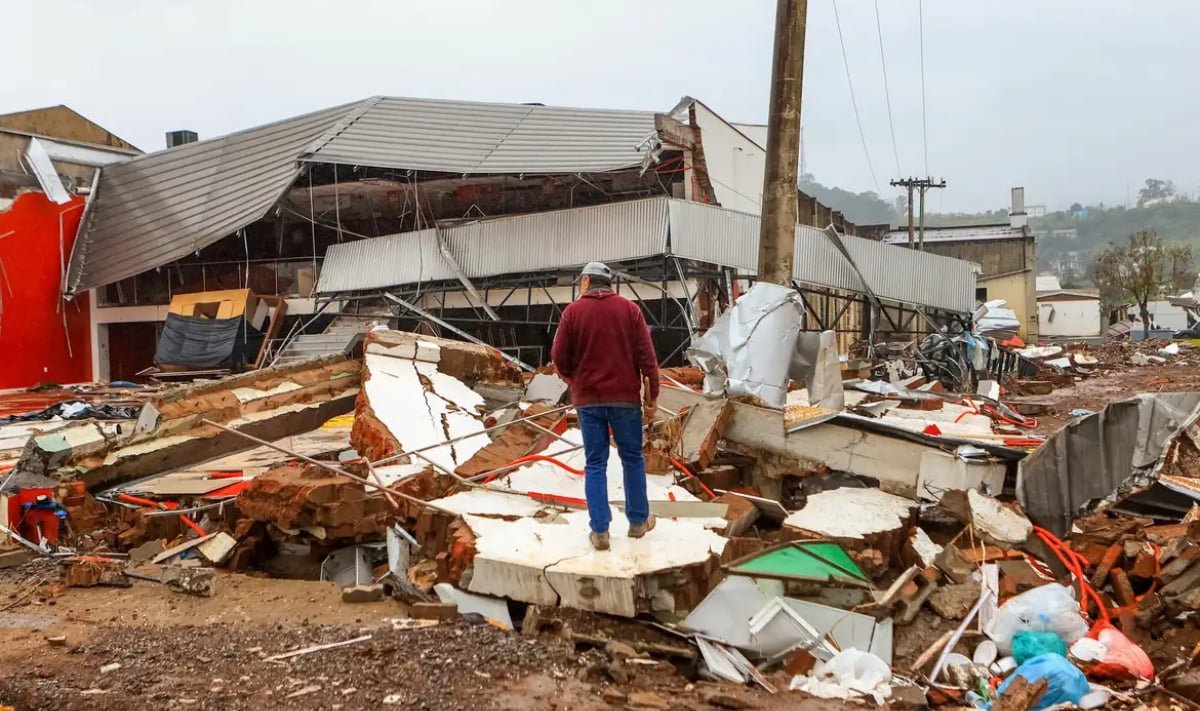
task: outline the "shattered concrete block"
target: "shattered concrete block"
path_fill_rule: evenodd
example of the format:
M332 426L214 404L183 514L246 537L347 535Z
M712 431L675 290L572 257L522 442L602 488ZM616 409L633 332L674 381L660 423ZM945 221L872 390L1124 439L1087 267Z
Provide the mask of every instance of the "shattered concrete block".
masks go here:
M17 471L40 476L52 477L61 468L82 467L87 458L102 457L115 442L115 438L105 433L100 423L88 420L69 424L47 433L31 437L27 442L16 465Z
M675 471L672 459L681 456L680 449L684 426L680 418L670 418L656 421L647 431L643 450L646 472L656 474L667 474Z
M471 388L471 384L481 380L521 383L521 372L492 349L472 344L389 331L368 334L363 365L363 388L355 409L356 415L350 441L361 455L376 460L418 449L423 449L420 457L411 456L378 471L385 481L393 481L425 470L433 463L439 471L454 471L491 442L485 433L481 415L485 407L484 398Z
M343 588L341 595L342 602L347 603L360 603L380 601L385 598L385 586L381 584L360 584Z
M948 586L940 586L929 595L928 602L932 610L944 619L957 621L963 619L978 600L980 593L979 584L965 583Z
M717 447L733 415L733 403L725 398L706 401L689 409L683 428L680 446L683 460L694 465L698 470L707 468L717 453Z
M203 420L213 421L250 435L271 441L317 428L331 417L349 412L359 391L360 364L339 355L321 359L245 373L212 382L170 388L145 405L156 413L144 423L147 428L124 439L109 438L102 448L91 434L87 449L74 450L63 460L59 457L49 475L64 480L82 480L90 490L124 483L253 447L244 437L204 424Z
M257 477L239 495L236 504L244 517L271 524L285 531L306 531L324 541L345 541L378 540L385 536L391 508L384 496L372 490L369 494L362 484L312 465L279 467Z
M730 522L724 533L727 537L737 537L746 532L757 520L760 514L759 509L749 500L731 493L726 493L714 499L713 503L727 504L728 508L725 518Z
M908 532L915 519L916 502L875 489L867 488L840 488L809 496L804 508L789 515L783 527L811 538L826 538L836 540L852 552L873 548L883 555L881 563L885 569L899 555L908 538Z
M185 568L173 566L163 567L161 575L161 581L167 588L177 592L205 597L213 597L216 593L216 572L211 568Z
M972 489L967 491L956 490L947 492L942 496L941 507L965 525L971 525L988 542L1003 548L1010 548L1022 545L1033 533L1032 523L1019 511Z

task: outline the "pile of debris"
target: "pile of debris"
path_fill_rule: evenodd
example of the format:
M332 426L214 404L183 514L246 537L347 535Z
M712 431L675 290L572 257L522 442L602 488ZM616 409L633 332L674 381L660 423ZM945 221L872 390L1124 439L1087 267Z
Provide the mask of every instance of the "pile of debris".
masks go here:
M975 392L951 392L940 379L897 371L878 381L841 365L829 334L796 341L800 365L771 363L772 383L751 382L718 343L709 342L706 368L665 372L658 416L646 432L647 486L658 526L643 538L631 539L617 515L609 551L594 551L588 539L582 437L563 382L546 370L530 377L490 347L408 333L376 330L366 335L362 362L338 356L153 393L133 419L60 420L29 431L1 487L0 528L13 548L0 561L50 556L61 563L61 578L31 591L28 600L62 595L67 588L152 582L187 595L219 595L222 576L238 571L333 581L347 603L395 598L423 625L463 616L531 637L553 633L617 657L679 660L692 677L840 699L1039 708L1061 701L1088 704L1166 696L1200 699L1200 653L1177 654L1189 617L1200 610L1200 513L1152 498L1133 514L1134 495L1188 489L1200 451L1195 402L1143 407L1129 426L1159 443L1120 463L1101 494L1072 482L1070 469L1051 467L1074 449L1068 430L1044 446L1029 420L1001 402L998 382L983 381ZM588 632L580 617L629 620L647 632L636 639ZM625 500L621 462L614 449L609 456L609 500L619 509ZM913 650L910 630L944 629L946 634ZM1072 495L1050 505L1048 492L1061 475ZM616 684L627 671L618 663L595 672ZM1122 504L1098 510L1093 502L1119 490Z

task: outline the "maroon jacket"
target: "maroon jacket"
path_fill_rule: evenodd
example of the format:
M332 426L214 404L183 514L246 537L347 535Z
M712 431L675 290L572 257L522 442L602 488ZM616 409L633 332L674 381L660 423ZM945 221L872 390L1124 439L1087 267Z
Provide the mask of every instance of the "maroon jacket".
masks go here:
M581 405L635 404L641 402L641 378L650 378L650 397L658 399L660 380L657 359L646 322L638 306L607 289L597 289L585 294L566 308L560 320L551 353L552 360L559 374L570 381L573 404Z

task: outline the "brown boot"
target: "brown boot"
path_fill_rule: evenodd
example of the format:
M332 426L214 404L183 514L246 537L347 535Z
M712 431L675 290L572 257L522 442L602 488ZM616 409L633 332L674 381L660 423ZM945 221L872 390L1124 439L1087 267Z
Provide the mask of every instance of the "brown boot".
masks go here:
M606 551L610 549L610 537L608 532L596 533L598 532L591 532L589 536L590 541L595 550L600 551Z
M656 524L656 520L654 515L650 514L645 522L641 524L631 524L629 528L628 537L631 539L639 539L645 536L646 533L654 529Z

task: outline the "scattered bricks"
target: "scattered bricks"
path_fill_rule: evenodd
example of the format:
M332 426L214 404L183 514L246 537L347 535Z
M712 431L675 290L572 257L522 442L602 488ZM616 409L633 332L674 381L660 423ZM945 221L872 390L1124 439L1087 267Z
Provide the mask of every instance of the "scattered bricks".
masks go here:
M63 571L62 582L67 587L83 587L106 586L129 587L132 583L123 573L124 566L122 562L103 558L89 556L69 560L67 567Z
M457 605L453 603L429 602L418 602L409 607L409 615L414 619L435 620L442 621L451 620L459 616Z
M734 465L714 465L697 472L697 477L707 486L711 489L731 490L739 488L741 482L741 476L739 470Z
M647 432L643 449L647 472L655 474L667 474L675 472L671 459L679 456L681 439L684 431L683 418L673 417L656 421Z
M341 598L343 603L356 603L375 602L384 599L384 586L381 584L361 584L343 588Z
M725 517L729 524L725 530L724 535L728 537L740 536L748 530L759 517L759 510L753 503L742 497L729 493L725 493L713 500L714 503L722 503L728 506Z
M920 569L914 566L901 575L888 590L883 593L879 600L879 605L891 611L894 624L904 625L912 622L924 604L938 587L937 583L928 580Z
M368 494L361 484L312 465L279 467L257 477L238 495L237 506L244 516L273 525L284 530L323 529L325 541L353 541L377 539L385 535L391 509L382 494L373 492Z
M1134 559L1133 564L1129 567L1128 572L1130 576L1142 580L1150 580L1154 579L1159 571L1159 564L1158 559L1152 551L1143 551Z
M882 551L872 548L868 548L861 551L852 553L851 556L855 563L872 579L876 579L882 576L887 570L887 561Z
M456 473L464 477L471 477L500 468L521 457L542 451L555 440L534 424L546 429L553 429L561 420L563 412L542 413L555 407L551 404L537 403L529 407L521 416L526 417L537 417L532 421L512 424L496 432L493 440L456 469Z
M791 656L784 665L784 669L790 676L803 675L807 675L815 666L817 659L808 650L802 649L797 649Z
M1113 595L1117 603L1122 607L1131 606L1136 603L1136 597L1126 571L1120 568L1113 568L1110 572L1109 578L1112 585Z
M935 560L935 566L952 581L959 584L968 582L972 577L975 568L960 549L953 545L947 544Z
M1123 547L1119 544L1114 542L1106 551L1096 566L1091 582L1092 586L1099 589L1103 587L1111 571L1123 554Z

